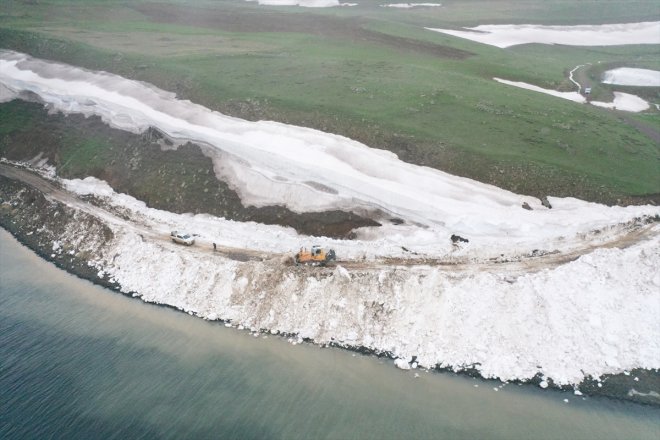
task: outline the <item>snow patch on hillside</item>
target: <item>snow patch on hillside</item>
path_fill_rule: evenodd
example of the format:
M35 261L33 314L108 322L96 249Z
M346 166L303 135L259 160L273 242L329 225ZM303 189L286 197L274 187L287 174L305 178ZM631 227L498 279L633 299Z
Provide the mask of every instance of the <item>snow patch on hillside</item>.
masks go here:
M329 7L352 6L356 6L358 3L341 3L337 0L245 0L248 1L256 1L259 5L268 6L297 6L311 8L325 8Z
M590 103L596 106L613 109L634 112L639 112L644 111L650 108L649 103L643 99L637 96L621 92L613 92L614 96L613 102L609 103L593 101Z
M601 107L631 112L639 112L647 110L650 106L647 101L637 96L621 92L614 92L615 99L610 103L594 101L589 101L590 104ZM542 93L580 103L588 103L587 99L578 92L561 92L549 89L545 89L540 87L522 82L511 81L498 78L492 78L497 82L533 91Z
M647 69L625 68L626 67L605 71L602 77L602 82L608 84L631 86L660 87L660 71Z
M467 39L477 42L503 48L529 43L556 44L576 46L605 46L639 44L660 44L660 21L639 23L592 25L564 26L548 26L527 24L523 25L482 25L462 30L456 30L433 28L424 28L429 30Z
M537 198L520 195L489 185L401 161L391 152L372 148L344 137L306 128L266 121L252 122L226 116L190 102L176 99L174 95L146 84L103 72L93 72L67 65L35 59L22 54L0 51L0 83L15 93L31 92L37 95L54 110L98 116L115 127L136 132L156 127L172 138L192 140L202 145L214 161L216 172L238 192L244 205L284 205L297 212L337 209L371 212L375 211L406 220L404 225L389 225L381 228L360 230L359 237L384 250L405 247L421 253L446 253L450 234L457 234L470 239L470 248L494 253L502 249L515 249L520 252L557 245L560 238L566 241L578 234L626 222L635 217L655 212L653 207L610 208L573 199L552 199L553 210L546 209ZM534 210L522 209L525 203Z
M439 3L394 3L392 4L384 4L379 6L384 7L393 8L406 9L416 8L433 7L440 7L443 5Z
M586 98L578 92L562 92L554 90L544 88L526 83L507 80L495 77L494 80L500 83L537 92L546 94L564 99L569 100L580 103L586 103Z

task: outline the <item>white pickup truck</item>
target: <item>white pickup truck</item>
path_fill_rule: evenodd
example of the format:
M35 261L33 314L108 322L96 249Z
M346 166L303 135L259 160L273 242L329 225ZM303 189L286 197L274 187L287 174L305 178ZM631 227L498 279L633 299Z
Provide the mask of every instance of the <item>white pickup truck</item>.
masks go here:
M171 238L173 242L190 246L193 245L195 241L194 237L190 234L185 232L179 231L172 231L170 235Z

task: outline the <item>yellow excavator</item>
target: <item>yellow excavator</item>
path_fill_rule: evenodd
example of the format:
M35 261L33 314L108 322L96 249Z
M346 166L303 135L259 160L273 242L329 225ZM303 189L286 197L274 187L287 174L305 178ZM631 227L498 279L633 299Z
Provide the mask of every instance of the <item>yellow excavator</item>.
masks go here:
M295 256L294 259L296 266L301 265L322 266L326 266L331 261L336 259L335 251L331 249L327 251L323 249L318 245L313 245L309 251L303 247Z

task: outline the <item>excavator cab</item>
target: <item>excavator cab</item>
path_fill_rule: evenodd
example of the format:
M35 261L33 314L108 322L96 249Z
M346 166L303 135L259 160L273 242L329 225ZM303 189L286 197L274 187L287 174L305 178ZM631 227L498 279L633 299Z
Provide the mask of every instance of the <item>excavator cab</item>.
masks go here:
M326 251L319 245L313 245L309 251L303 247L295 256L294 259L296 265L304 264L305 265L322 266L326 266L329 261L336 260L336 255L333 249Z

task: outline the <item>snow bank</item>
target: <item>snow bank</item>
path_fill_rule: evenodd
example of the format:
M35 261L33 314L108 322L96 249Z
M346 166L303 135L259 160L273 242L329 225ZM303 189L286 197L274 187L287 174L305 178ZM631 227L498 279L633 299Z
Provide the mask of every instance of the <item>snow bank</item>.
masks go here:
M613 102L610 103L594 101L589 101L590 104L601 107L631 112L640 112L650 108L648 102L641 98L630 94L619 92L614 92L615 97ZM496 78L492 78L497 82L521 88L546 94L580 103L587 103L586 98L577 92L561 92L532 85L522 82L517 82Z
M384 7L406 9L422 7L440 7L443 5L439 3L395 3L393 4L384 4L379 6Z
M326 271L288 266L278 257L239 262L209 251L211 234L227 234L220 239L227 243L255 245L260 257L268 257L267 251L299 242L299 236L277 227L231 222L206 216L179 215L147 208L143 203L124 195L113 194L104 205L121 214L121 221L109 221L116 239L98 257L93 266L121 285L124 292L136 292L146 301L171 305L201 318L230 320L237 327L293 333L321 344L333 343L389 352L400 359L399 366L405 368L414 355L420 366L429 368L437 365L458 370L474 366L484 376L506 380L529 379L539 373L560 384L579 383L585 375L615 373L636 368L658 368L660 364L660 283L660 225L653 226L637 245L623 249L603 247L564 265L541 265L533 272L534 259L510 264L475 262L464 267L419 265L402 267L375 262L352 266L350 273L342 266ZM170 245L166 233L177 225L193 225L204 233L193 248ZM91 178L64 182L67 188L85 194L107 191L105 183ZM370 243L358 240L344 244L343 253L356 255L372 247ZM150 231L162 232L162 240L156 239ZM607 236L609 231L602 231L594 236Z
M124 230L115 230L116 241L95 264L120 284L124 292L138 292L145 301L167 304L204 318L219 317L246 328L274 329L312 339L319 344L334 343L390 352L401 359L398 366L405 368L413 355L421 367L442 366L457 369L474 366L485 376L504 380L529 379L540 373L560 384L578 383L587 375L601 375L636 368L660 368L660 278L660 228L656 227L651 239L628 249L601 249L562 266L520 276L479 269L460 274L441 268L422 266L407 269L387 268L353 270L349 280L339 271L321 273L267 262L240 262L224 259L210 252L164 245Z
M619 68L604 72L602 78L602 82L608 84L631 86L637 86L660 87L660 71L646 69L628 68Z
M482 25L464 30L455 30L431 28L426 29L502 48L528 43L557 44L576 46L604 46L638 44L660 44L660 22L650 22L619 24L591 25L567 26L515 25Z
M591 104L601 107L633 112L639 112L644 111L650 108L650 106L647 101L637 96L621 92L613 92L615 96L613 102L609 103L592 101Z
M337 0L245 0L248 1L256 1L259 5L270 6L296 6L312 8L320 8L344 6L356 6L356 3L341 3Z
M292 208L322 207L377 208L410 221L406 224L363 229L353 242L314 238L314 244L334 246L340 259L352 259L350 270L315 271L286 266L276 252L289 255L308 239L287 228L229 221L205 215L180 215L148 208L143 202L113 191L106 183L92 178L64 182L70 191L99 196L108 211L77 201L70 206L97 214L113 228L114 239L91 264L121 285L123 292L135 292L146 301L167 304L208 319L223 319L246 328L277 330L326 343L368 347L406 360L416 356L420 366L476 367L487 377L528 379L541 372L559 383L579 382L586 374L596 375L628 369L660 367L660 274L660 227L655 226L647 240L627 249L601 249L562 266L535 266L530 259L504 266L492 256L520 257L533 249L566 255L617 239L637 217L660 215L660 207L609 207L568 198L548 198L553 208L545 209L538 200L434 170L401 162L390 152L372 149L344 137L273 122L249 122L216 113L151 86L112 75L34 59L12 52L0 52L0 83L12 93L33 92L56 110L100 116L113 126L138 132L154 125L173 138L197 140L215 155L216 169L236 187L244 200L286 204ZM374 259L391 256L406 257L414 255L456 259L464 266L400 266ZM201 233L197 245L190 248L170 244L168 233L175 228ZM255 258L239 262L210 251L210 242L237 248ZM454 232L471 240L464 248L454 250L448 238ZM314 169L315 185L307 184ZM527 202L534 210L521 208Z
M577 92L561 92L549 89L545 89L538 86L533 85L522 82L518 82L497 78L492 78L496 81L500 83L510 85L516 87L538 92L565 99L580 103L585 103L586 101L584 96Z
M449 236L454 233L470 239L471 246L465 252L494 252L498 255L505 249L517 252L554 245L563 246L558 240L625 222L642 215L655 215L657 208L649 207L612 208L571 199L552 199L553 210L544 208L538 199L519 195L491 186L431 169L402 162L391 152L371 148L347 138L306 128L266 121L252 122L226 116L187 101L177 100L173 94L146 84L103 72L93 72L66 65L36 59L14 52L2 51L0 55L0 83L15 94L25 91L34 93L56 110L99 116L114 127L139 133L153 125L174 139L189 139L201 144L214 161L216 172L237 191L245 205L282 204L297 212L336 209L370 212L375 210L406 220L406 224L363 230L358 237L372 243L365 252L401 253L401 245L420 253L445 254L450 250ZM523 202L532 207L533 211L522 209ZM281 228L278 234L291 236Z

